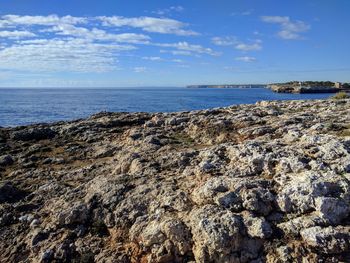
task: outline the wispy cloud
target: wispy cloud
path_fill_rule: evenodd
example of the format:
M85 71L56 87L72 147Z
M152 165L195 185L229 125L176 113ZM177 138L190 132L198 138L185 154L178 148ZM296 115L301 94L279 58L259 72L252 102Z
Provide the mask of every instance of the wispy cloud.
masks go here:
M142 34L128 33L114 34L108 33L104 30L94 28L90 30L86 28L81 27L77 27L69 24L59 25L55 26L50 29L44 32L54 32L59 35L63 35L82 38L93 40L99 40L112 41L128 43L139 44L144 44L149 43L150 37Z
M33 33L28 31L21 31L16 30L12 31L0 31L0 38L6 38L15 39L24 38L33 37L37 35Z
M294 21L289 18L291 17L285 16L262 16L261 18L263 22L276 24L280 25L280 31L277 33L280 38L288 40L294 40L303 39L302 35L300 34L308 31L311 27L311 26L304 22L299 20Z
M247 16L251 15L254 11L253 9L248 9L250 10L246 10L239 12L233 12L232 11L231 16Z
M169 53L173 55L188 56L190 56L195 55L193 53L189 51L177 50L166 50L162 49L161 48L160 53Z
M261 45L260 41L258 41L254 43L242 43L235 45L235 49L243 51L258 51L262 49L262 45Z
M89 19L84 17L80 17L66 16L60 17L56 15L40 16L29 16L9 15L5 15L1 17L0 22L0 27L4 27L18 25L39 25L46 26L62 24L79 24L86 23Z
M236 57L235 60L238 61L246 62L250 63L248 62L253 62L257 60L255 59L257 58L248 56L245 56L241 57Z
M157 62L168 62L179 63L183 63L184 61L180 59L168 59L162 58L158 56L145 56L147 57L142 57L143 60L145 60Z
M236 37L228 36L224 36L226 37L214 37L211 39L213 44L220 46L230 46L238 43L238 41Z
M162 9L158 9L158 10L151 12L154 14L160 15L161 16L168 15L174 12L180 12L184 11L184 7L180 6L170 6L172 7Z
M163 51L176 55L189 55L193 56L208 55L215 56L220 54L210 48L184 41L172 43L159 43L145 33L134 32L139 29L146 32L162 34L171 34L182 38L199 34L187 28L187 24L177 20L166 18L142 17L129 18L112 16L108 17L81 17L50 15L46 16L34 16L2 15L0 19L0 37L1 41L0 48L0 70L36 72L105 72L119 69L119 58L122 53L128 53L145 46L152 47L160 47ZM140 59L154 61L162 61L163 59L157 56L141 56ZM143 72L140 66L133 71ZM181 63L175 60L167 60L163 61ZM170 9L180 11L179 7Z
M173 59L172 62L179 63L183 63L184 61L180 59Z
M252 9L248 10L246 10L241 13L241 15L246 16L251 15L252 14L254 10Z
M177 52L177 55L182 54L190 55L192 53L202 54L206 54L214 56L218 56L222 54L221 53L215 51L210 48L202 47L204 46L193 44L189 44L188 42L182 41L184 42L170 43L160 43L155 45L157 45L164 48L174 48L182 52Z
M156 61L162 61L163 59L161 57L155 56L148 57L146 56L147 57L142 57L143 60Z
M225 36L223 37L214 37L211 39L213 44L217 45L218 46L232 46L236 49L238 50L247 52L248 51L258 51L262 49L262 41L258 39L256 39L252 41L249 42L251 43L246 43L238 40L238 38L233 36Z
M119 52L136 49L129 45L108 44L96 43L87 40L77 39L68 39L64 40L56 39L37 39L35 40L24 40L12 46L0 50L0 69L11 70L39 71L46 72L68 71L75 72L103 72L117 69L117 60L116 56Z
M142 73L146 72L146 67L134 67L134 69L133 69L135 73Z
M129 18L120 16L116 16L110 17L102 16L98 18L103 22L103 26L123 27L128 26L126 27L140 28L144 31L148 32L166 34L172 34L186 36L193 36L200 34L194 31L190 30L183 29L188 26L187 24L174 19L166 18L144 17L139 17Z

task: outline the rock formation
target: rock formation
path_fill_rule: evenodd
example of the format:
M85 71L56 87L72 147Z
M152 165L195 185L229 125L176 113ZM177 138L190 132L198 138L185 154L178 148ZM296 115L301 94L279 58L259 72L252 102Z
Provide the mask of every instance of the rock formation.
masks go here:
M280 83L276 83L267 85L267 89L268 88L275 92L280 93L331 93L346 92L350 92L350 83L345 83L326 81L305 81L301 82L297 81L290 81L292 82Z
M191 112L171 113L100 113L83 120L0 129L0 262L238 262L350 262L350 100L319 100L314 101L266 102Z

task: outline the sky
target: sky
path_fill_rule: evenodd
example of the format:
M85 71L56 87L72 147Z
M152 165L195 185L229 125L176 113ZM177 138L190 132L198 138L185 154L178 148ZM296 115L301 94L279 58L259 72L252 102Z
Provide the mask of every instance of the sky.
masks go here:
M236 84L281 82L293 80L325 80L350 82L350 23L348 17L350 9L350 1L346 0L195 0L178 1L162 0L149 1L87 0L1 0L0 5L0 87L92 87L183 86L195 84Z

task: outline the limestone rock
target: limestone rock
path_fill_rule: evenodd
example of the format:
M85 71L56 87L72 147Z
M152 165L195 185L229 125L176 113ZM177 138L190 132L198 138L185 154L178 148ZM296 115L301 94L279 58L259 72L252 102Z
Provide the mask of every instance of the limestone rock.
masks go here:
M36 124L24 127L0 128L0 209L0 262L132 262L275 262L350 262L350 140L346 133L350 124L350 99L346 100L274 101L189 112L161 113L120 113L102 112L85 119L47 124Z
M350 250L350 227L341 227L341 226L333 228L334 227L321 228L323 227L315 226L317 227L308 228L301 231L301 236L308 246L312 247L320 252L327 253L348 253Z

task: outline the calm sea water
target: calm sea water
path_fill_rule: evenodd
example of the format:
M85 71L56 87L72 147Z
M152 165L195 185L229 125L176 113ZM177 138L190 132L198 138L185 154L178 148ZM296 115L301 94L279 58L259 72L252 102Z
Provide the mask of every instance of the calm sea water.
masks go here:
M101 88L89 89L61 89L57 88L35 89L0 89L0 127L12 126L43 122L52 122L62 120L70 120L89 116L94 113L102 111L129 112L136 112L140 111L149 112L166 112L196 110L240 104L254 103L263 100L284 100L307 99L317 99L329 97L332 94L290 94L274 93L267 89L260 87L249 89L199 89L177 88L125 88L105 89Z

